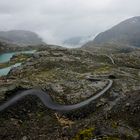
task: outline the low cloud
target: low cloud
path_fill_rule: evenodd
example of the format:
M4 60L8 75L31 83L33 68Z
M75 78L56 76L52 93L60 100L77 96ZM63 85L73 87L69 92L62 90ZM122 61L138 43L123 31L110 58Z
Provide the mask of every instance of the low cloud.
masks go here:
M21 1L17 0L5 0L0 2L0 30L6 30L17 29L30 30L38 33L46 42L56 44L60 44L64 40L76 36L85 36L94 35L111 27L119 22L123 20L131 17L140 15L139 4L140 6L140 0L132 0L134 1L126 0L71 0L27 0Z

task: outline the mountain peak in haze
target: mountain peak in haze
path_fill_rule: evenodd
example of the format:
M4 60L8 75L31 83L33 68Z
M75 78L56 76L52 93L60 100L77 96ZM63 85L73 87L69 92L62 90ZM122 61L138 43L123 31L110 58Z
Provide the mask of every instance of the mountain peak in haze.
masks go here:
M127 45L125 44L132 46L140 47L140 16L136 16L138 17L134 17L126 20L122 22L108 30L97 35L93 41L89 43L91 44L89 45L93 44L97 44L114 43L124 44Z
M11 30L9 31L0 31L0 41L2 41L15 44L22 45L34 45L43 44L43 42L41 38L35 33L30 31L20 30Z

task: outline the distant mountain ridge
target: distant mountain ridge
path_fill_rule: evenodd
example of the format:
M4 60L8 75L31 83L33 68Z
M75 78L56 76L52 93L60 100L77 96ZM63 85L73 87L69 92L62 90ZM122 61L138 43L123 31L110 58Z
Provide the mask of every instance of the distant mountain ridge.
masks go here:
M93 39L93 37L91 36L77 36L75 37L74 37L67 39L62 43L65 45L76 46L80 46L79 47L83 45L87 42Z
M44 43L42 39L35 33L30 31L20 30L11 30L9 31L0 31L0 41L11 43L19 45L24 45L22 46L29 45L35 45L42 44Z
M63 42L64 44L69 45L75 45L73 46L79 45L82 39L82 37L78 36L80 37L73 37L68 39Z
M116 43L128 45L133 46L140 47L140 16L136 16L138 17L134 17L126 20L120 23L108 30L97 35L94 40L87 43L86 46L92 46L99 44L114 43L114 44Z

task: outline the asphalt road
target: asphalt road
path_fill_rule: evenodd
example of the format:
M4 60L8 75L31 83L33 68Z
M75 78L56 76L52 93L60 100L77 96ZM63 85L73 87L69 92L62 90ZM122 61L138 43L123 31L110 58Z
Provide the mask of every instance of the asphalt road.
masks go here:
M55 102L51 99L50 95L43 91L44 90L38 89L32 89L24 91L23 91L10 99L10 100L5 102L4 104L0 105L0 111L2 111L6 109L14 104L18 101L22 99L26 96L31 95L37 96L47 108L58 111L65 112L69 111L76 110L85 106L86 106L92 102L97 99L104 94L112 87L113 81L114 80L106 79L108 81L108 85L98 93L97 93L88 99L86 99L86 100L76 104L70 105L65 105L59 104ZM87 78L87 79L93 81L91 80L95 81L104 80L102 79L89 78L91 77Z

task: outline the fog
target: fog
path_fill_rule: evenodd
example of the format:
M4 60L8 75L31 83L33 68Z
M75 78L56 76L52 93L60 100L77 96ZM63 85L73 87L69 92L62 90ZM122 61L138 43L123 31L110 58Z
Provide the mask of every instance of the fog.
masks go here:
M47 43L60 44L66 39L77 36L94 36L99 33L109 28L125 19L135 16L139 16L140 14L139 5L140 7L140 0L134 0L133 1L127 0L23 0L25 1L17 0L5 0L0 2L0 31L7 30L20 29L33 31L39 34Z

